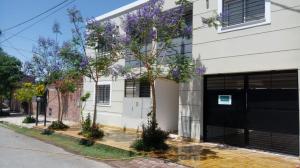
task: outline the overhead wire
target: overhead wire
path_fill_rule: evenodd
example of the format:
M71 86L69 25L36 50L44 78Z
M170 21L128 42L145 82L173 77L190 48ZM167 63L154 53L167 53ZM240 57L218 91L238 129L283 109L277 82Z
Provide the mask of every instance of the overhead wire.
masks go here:
M13 26L3 29L2 32L3 33L10 30L14 29L22 25L32 21L37 18L53 10L69 1L70 0L64 0L64 1L54 6L39 14L24 21Z
M49 14L44 17L43 17L37 21L24 28L10 36L1 41L0 40L0 44L1 44L12 38L13 38L21 33L35 25L40 22L52 15L66 7L75 2L77 0L72 0L72 1L68 3L61 7Z
M7 39L6 44L7 42L10 47L11 48L15 50L16 52L20 54L21 58L18 58L24 60L23 58L28 58L30 57L26 56L17 48L8 40ZM3 36L5 36L4 34Z

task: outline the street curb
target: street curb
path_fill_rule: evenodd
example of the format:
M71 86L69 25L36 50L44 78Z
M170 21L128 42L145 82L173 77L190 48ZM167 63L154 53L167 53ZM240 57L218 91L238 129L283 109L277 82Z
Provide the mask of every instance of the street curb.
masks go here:
M51 144L55 146L59 147L75 155L83 156L83 157L95 160L104 161L117 161L126 160L130 160L138 158L145 158L145 156L141 155L139 155L141 154L133 151L130 151L119 148L112 146L106 144L98 143L97 144L109 147L109 148L113 148L118 150L122 150L126 152L132 153L138 155L134 157L123 158L115 159L107 159L95 157L79 154L71 150L64 149L64 148L59 145L54 144L47 141L45 141L41 139L34 137L23 134L21 134L38 140L39 140L49 144ZM23 128L30 129L40 131L44 129L38 128L31 128L23 127L18 125L12 124L8 122L2 121L0 121L0 127L3 127L11 130L14 131L13 129L8 126L11 125L21 128ZM76 140L80 140L80 138L55 132L55 134L62 136L68 137Z

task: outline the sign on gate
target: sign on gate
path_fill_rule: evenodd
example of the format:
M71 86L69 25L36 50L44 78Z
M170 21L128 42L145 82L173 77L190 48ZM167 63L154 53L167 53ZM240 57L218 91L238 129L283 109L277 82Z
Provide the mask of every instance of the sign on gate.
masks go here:
M231 105L232 103L232 96L230 95L218 95L218 104L221 105Z

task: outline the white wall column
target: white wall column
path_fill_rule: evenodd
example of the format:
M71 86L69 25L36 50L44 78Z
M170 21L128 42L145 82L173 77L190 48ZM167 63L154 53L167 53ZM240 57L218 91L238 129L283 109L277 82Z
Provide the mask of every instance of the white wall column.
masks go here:
M179 135L183 137L190 138L194 140L199 141L203 138L203 83L203 77L197 77L187 83L181 84L180 83L179 94L179 114L178 125Z

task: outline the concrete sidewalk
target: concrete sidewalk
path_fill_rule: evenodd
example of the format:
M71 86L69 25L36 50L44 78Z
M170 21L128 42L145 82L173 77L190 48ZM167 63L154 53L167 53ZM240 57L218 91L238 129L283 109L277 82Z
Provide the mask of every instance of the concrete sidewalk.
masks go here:
M160 159L156 162L162 162L161 158L162 159L173 162L192 167L211 168L211 167L240 168L294 168L300 164L299 158L298 157L261 151L257 150L247 149L223 145L211 143L201 143L187 142L175 139L169 139L167 143L170 145L170 149L166 152L156 152L148 153L149 157ZM99 143L123 149L128 150L133 150L130 146L132 143L139 135L136 131L128 131L124 132L122 128L102 126L101 128L104 130L105 134L104 139L97 141ZM59 133L80 138L82 137L78 135L79 129L74 129L70 130L64 131L59 131ZM123 167L119 165L122 165L128 168L124 162L114 162L114 165L118 167ZM130 162L128 160L128 165L135 163L134 161ZM136 161L139 162L148 162L148 159L143 161Z
M209 143L200 143L186 142L174 139L169 139L168 144L170 145L170 149L166 152L153 152L148 155L154 158L158 158L157 164L162 162L162 159L193 167L201 167L205 168L216 167L241 168L239 167L260 168L294 168L300 164L299 157L291 156L286 155L247 149L228 146L224 145ZM124 131L120 128L104 126L100 127L104 130L105 134L104 138L96 142L107 145L126 150L133 150L130 146L132 143L139 135L136 131L130 130ZM56 131L58 133L79 138L83 138L78 134L80 130L78 124L65 121L65 123L73 127L66 131ZM128 162L113 162L113 166L120 167L135 164L135 161ZM5 120L11 123L19 125L22 119L17 117L18 118L6 118ZM142 164L143 163L148 162L149 158L143 161L139 160L137 162ZM4 119L0 117L0 121ZM22 126L27 124L21 124Z
M25 118L27 115L19 113L11 113L11 115L6 117L0 117L0 121L8 122L9 123L24 127L28 128L32 128L35 127L35 123L28 124L22 123ZM69 126L78 126L78 123L70 121L64 120L62 121ZM38 124L39 126L43 126L44 124L44 115L39 115L39 120ZM47 120L46 125L48 126L50 125L52 121L56 121L58 119L54 118L48 118L47 116ZM34 116L33 116L34 118L36 117Z

